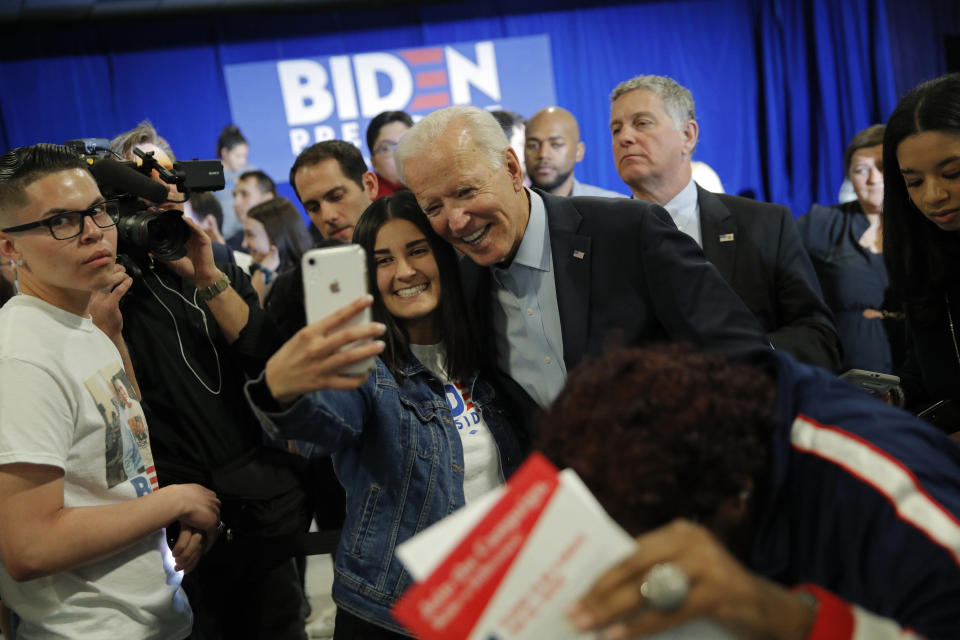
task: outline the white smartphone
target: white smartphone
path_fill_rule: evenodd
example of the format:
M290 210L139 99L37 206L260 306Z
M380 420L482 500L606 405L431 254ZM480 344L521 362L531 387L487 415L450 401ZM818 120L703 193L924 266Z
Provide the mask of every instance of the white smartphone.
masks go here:
M302 257L302 273L307 324L311 324L331 314L368 293L367 266L365 252L361 246L354 244L309 250ZM375 357L371 357L343 368L345 375L366 376L375 369ZM355 326L371 322L371 308L367 307L343 326ZM367 343L369 339L345 345L341 350L347 349Z
M857 369L851 369L842 374L840 378L849 382L874 395L879 395L884 393L899 385L900 381L898 376L876 372Z

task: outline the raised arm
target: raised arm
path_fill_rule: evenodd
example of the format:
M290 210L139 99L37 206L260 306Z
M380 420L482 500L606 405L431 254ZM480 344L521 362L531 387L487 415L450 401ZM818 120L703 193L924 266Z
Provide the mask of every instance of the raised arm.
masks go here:
M116 264L117 270L114 276L114 282L112 286L93 293L89 302L88 310L96 326L101 329L114 344L120 354L123 367L139 399L143 399L140 390L127 346L122 334L123 324L123 318L119 307L120 301L134 283L122 265Z
M191 227L191 234L186 243L187 254L182 258L167 263L168 267L180 276L191 283L201 292L223 281L226 275L215 265L211 241L207 234L188 218L183 219ZM227 285L224 289L205 302L215 319L227 341L232 344L239 338L250 317L250 309L246 301L237 292L232 283Z
M655 307L656 314L672 341L686 341L709 352L732 356L758 349L770 349L769 341L757 320L712 264L707 261L702 251L690 237L678 230L664 209L652 206L639 229L638 252L650 297Z
M352 327L342 325L373 302L369 295L357 300L327 317L300 330L268 360L264 373L257 379L247 383L245 390L248 400L264 431L272 438L305 440L317 444L321 453L330 453L362 431L366 413L373 400L376 374L361 377L340 374L344 367L382 352L385 343L373 339L383 334L385 327L379 323L369 323ZM340 351L345 345L371 338L369 343ZM359 390L355 395L335 392Z
M838 372L841 364L841 349L839 337L834 327L833 314L824 301L818 277L808 254L802 245L796 225L788 209L778 207L781 213L777 257L775 272L777 309L781 322L780 327L769 334L773 346L795 355L802 361L816 365L831 371Z

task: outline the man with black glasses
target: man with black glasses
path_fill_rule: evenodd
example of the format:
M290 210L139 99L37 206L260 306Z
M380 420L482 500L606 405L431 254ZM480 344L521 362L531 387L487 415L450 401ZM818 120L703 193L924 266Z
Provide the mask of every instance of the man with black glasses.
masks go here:
M103 198L85 164L66 147L45 144L15 149L0 157L0 256L17 264L20 294L0 309L0 593L18 621L17 637L184 638L191 633L191 615L175 570L191 570L215 535L220 503L213 492L193 483L159 488L136 383L123 340L118 334L111 340L93 324L87 308L94 298L119 298L130 285L130 279L116 262L116 206ZM161 528L179 521L181 528L171 559Z

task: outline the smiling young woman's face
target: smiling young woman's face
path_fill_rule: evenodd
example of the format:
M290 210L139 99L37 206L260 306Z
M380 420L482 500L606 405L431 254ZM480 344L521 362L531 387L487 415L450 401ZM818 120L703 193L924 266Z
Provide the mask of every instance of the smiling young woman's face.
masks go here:
M442 292L438 265L425 235L412 222L402 219L392 219L383 224L377 233L374 249L374 260L377 286L387 311L407 329L411 342L415 344L434 344L440 340L434 328L433 315L438 306Z
M911 200L924 216L944 231L960 231L960 134L946 131L924 131L905 138L897 147L897 160Z

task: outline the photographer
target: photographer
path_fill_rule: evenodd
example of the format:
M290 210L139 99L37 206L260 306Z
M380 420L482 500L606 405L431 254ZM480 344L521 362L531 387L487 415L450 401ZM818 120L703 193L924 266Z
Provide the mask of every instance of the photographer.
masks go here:
M161 485L195 482L214 490L222 502L222 518L229 531L183 582L195 614L193 638L305 638L303 594L292 558L273 557L268 546L249 545L250 540L305 531L309 523L297 475L281 459L289 454L263 447L259 426L244 400L242 388L246 375L259 373L272 350L273 331L269 329L248 277L235 265L215 262L211 241L197 225L184 220L190 229L180 258L164 260L120 235L121 250L127 257L134 283L119 309L94 309L95 319L109 336L122 331L139 378ZM147 122L111 141L114 151L132 160L134 148L151 153L166 170L174 167L166 145ZM165 206L184 200L186 195L170 188Z

